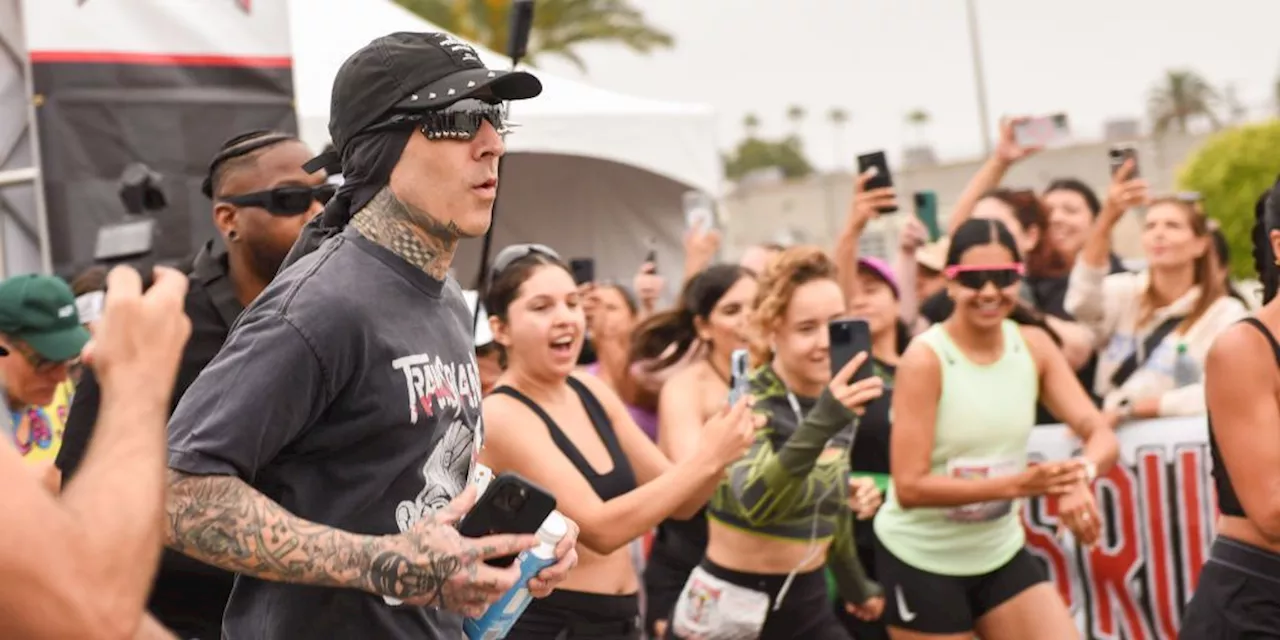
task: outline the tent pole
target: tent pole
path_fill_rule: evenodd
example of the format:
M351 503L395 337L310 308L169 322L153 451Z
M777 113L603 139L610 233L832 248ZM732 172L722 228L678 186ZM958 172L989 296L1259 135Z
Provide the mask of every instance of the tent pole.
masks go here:
M49 274L53 272L52 266L51 245L42 161L37 109L38 103L43 103L43 97L36 95L31 55L28 47L23 59L28 107L28 124L33 166L37 168L34 184L34 200L37 217L37 231L42 273ZM0 264L0 278L9 276L7 259L5 264ZM19 10L21 13L23 3L19 2Z
M514 0L511 6L510 27L508 34L508 56L511 61L511 70L515 71L527 51L528 40L532 28L534 5L533 0ZM503 181L502 176L505 163L503 158L499 158L497 184L490 224L484 237L476 282L477 300L473 314L473 335L478 325L482 299L487 292L488 264L491 251ZM510 101L504 104L509 115Z

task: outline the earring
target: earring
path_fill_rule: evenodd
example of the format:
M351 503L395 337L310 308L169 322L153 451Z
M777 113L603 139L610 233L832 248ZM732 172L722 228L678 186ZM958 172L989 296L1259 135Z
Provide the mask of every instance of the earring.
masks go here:
M238 241L238 233L234 230L230 230L227 234L227 239L232 242Z

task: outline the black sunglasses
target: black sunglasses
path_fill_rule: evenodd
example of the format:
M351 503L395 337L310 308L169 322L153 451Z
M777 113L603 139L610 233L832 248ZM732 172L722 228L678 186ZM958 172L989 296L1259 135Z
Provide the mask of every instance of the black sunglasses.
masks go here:
M484 122L489 122L500 135L505 135L518 125L509 120L506 109L501 103L495 104L476 99L465 99L457 102L442 110L402 113L396 114L384 122L372 126L365 131L371 132L399 128L411 125L420 130L429 140L456 140L469 141L475 138Z
M539 254L561 261L559 254L549 247L539 244L530 243L528 244L519 244L506 247L496 255L491 265L490 278L495 278L515 262L534 254Z
M270 190L220 198L221 201L240 206L249 206L260 207L277 216L294 216L302 214L311 209L313 201L326 205L337 191L337 186L330 184L323 184L315 187L297 186L280 187Z
M1018 263L1003 265L957 266L947 267L945 272L946 276L966 288L974 290L982 290L988 282L999 288L1006 288L1019 282L1022 278L1024 269L1022 264Z

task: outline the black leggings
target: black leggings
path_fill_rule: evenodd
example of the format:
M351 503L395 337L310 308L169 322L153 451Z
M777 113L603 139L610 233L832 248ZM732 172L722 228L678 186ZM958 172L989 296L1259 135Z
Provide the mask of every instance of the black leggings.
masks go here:
M1213 543L1208 560L1203 567L1197 587L1185 613L1180 632L1182 638L1201 640L1256 640L1280 638L1280 555L1232 539L1219 537Z
M641 633L638 598L636 594L624 595L610 595L558 590L546 598L533 600L506 637L512 640L640 640Z
M797 574L783 598L781 606L775 611L771 607L758 640L853 640L849 634L835 616L830 603L824 571L820 569L806 573ZM719 567L704 559L700 566L711 575L730 583L766 593L775 605L778 593L786 580L787 575L770 575L739 572ZM678 636L669 631L667 637L679 640Z

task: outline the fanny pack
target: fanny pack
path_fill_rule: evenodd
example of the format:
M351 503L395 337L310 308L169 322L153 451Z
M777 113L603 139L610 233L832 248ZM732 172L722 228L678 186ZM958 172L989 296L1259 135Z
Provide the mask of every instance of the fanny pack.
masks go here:
M732 583L710 574L701 565L693 569L677 601L670 623L672 632L679 638L686 640L753 640L760 637L770 606L771 597L766 593Z

